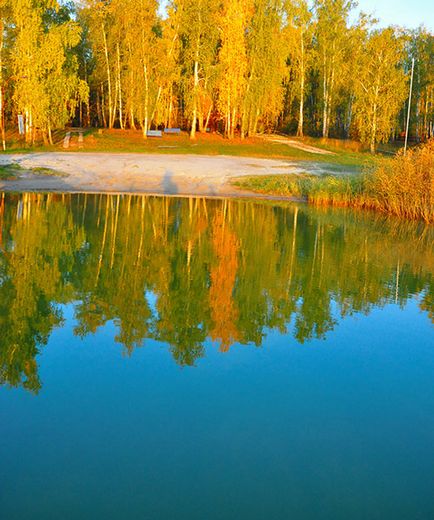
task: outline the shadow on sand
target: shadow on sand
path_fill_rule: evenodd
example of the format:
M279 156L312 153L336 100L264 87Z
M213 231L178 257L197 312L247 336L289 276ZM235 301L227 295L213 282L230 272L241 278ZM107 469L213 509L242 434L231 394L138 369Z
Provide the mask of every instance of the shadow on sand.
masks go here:
M171 195L179 193L179 190L177 184L172 180L174 176L174 175L171 171L167 170L166 169L162 182L163 193L166 194Z

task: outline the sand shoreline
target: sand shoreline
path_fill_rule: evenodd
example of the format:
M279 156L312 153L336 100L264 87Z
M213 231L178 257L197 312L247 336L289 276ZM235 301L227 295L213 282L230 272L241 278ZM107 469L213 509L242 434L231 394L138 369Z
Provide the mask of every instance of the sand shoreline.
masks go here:
M187 195L225 197L256 196L255 194L237 189L231 182L234 178L245 176L299 174L306 172L320 174L327 171L327 165L312 162L306 163L285 160L243 157L170 154L111 153L50 152L40 153L0 155L0 165L17 164L25 171L15 180L0 180L0 191L39 191L73 193L140 193L154 195ZM49 176L30 173L33 168L48 168L63 174L58 176Z

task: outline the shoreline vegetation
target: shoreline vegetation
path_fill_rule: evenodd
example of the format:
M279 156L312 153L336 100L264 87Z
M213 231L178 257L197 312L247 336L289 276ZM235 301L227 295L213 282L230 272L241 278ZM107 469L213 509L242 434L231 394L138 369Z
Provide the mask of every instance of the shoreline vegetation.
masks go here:
M27 171L1 166L0 179L8 189L46 189L72 191L72 185L83 191L76 178L81 174L69 167L63 172L64 158L52 169L69 176L68 182L47 182L53 157L44 164L33 159L41 152L75 152L142 153L153 154L177 154L176 179L163 160L154 161L159 172L156 176L149 165L141 169L141 176L112 159L118 169L104 177L100 169L82 168L87 187L115 192L114 186L128 187L127 191L150 192L154 181L158 193L215 194L214 187L234 189L233 178L244 176L237 186L260 192L302 198L313 204L367 208L433 223L432 145L392 158L402 143L426 143L434 137L434 33L427 27L409 28L381 24L370 14L356 11L357 3L344 0L171 0L83 0L79 2L52 0L0 0L0 132L3 152L32 155ZM250 158L238 172L217 171L218 160L206 162L205 156ZM257 167L260 158L287 160L283 165ZM209 171L198 172L198 164L213 171L213 186L208 186ZM203 157L194 163L186 154Z
M264 176L248 177L234 181L235 185L241 188L272 195L282 195L303 198L309 203L318 206L348 207L370 209L404 218L423 221L430 224L434 223L434 139L427 143L409 151L405 155L401 150L393 159L378 159L375 165L367 166L361 175L348 174L339 176L326 174L319 176L310 175Z
M228 176L223 163L225 181L219 184L269 196L290 197L318 206L349 207L374 210L395 215L401 218L419 220L432 224L434 220L434 140L408 150L406 155L400 150L386 149L383 156L374 156L363 151L357 143L317 140L310 138L298 139L280 137L277 142L264 136L243 140L229 141L218 135L200 136L196 143L192 143L186 134L175 137L143 141L137 133L112 130L96 131L88 130L80 148L73 139L65 156L75 152L103 153L140 155L190 156L179 174L185 178L178 186L172 182L175 191L160 194L208 195L196 191L195 181L200 169L207 169L206 159L237 157L244 160L238 165L242 169L250 168L252 175L245 171L242 177L232 174ZM47 161L24 168L14 163L0 165L0 180L7 181L21 180L21 174L37 174L41 177L31 189L44 190L43 176L74 176L73 170L61 172L61 162L57 167ZM137 184L137 192L148 192L152 187L152 168L150 163L142 173L144 177L141 184ZM62 140L58 139L56 145L34 149L34 153L63 151ZM277 171L277 165L264 166L259 158L284 160ZM117 173L121 185L124 174L123 169ZM162 160L158 167L172 168ZM191 156L201 157L201 167ZM325 154L311 152L315 150L330 152ZM219 168L213 164L214 176ZM180 180L174 171L174 181ZM19 150L17 141L14 152ZM253 159L251 163L244 161L249 158ZM86 170L86 162L81 165ZM276 172L270 173L276 167Z

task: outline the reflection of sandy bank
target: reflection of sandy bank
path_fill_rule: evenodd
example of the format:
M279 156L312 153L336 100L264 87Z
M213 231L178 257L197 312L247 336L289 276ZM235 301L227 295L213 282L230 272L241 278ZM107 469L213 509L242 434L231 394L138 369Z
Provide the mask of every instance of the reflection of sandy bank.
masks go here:
M22 174L18 180L8 181L0 181L0 190L15 191L107 192L123 192L192 195L240 195L239 191L231 185L230 179L242 176L297 173L302 173L308 168L310 173L323 173L323 165L316 163L297 163L283 160L221 156L169 155L148 154L70 153L37 153L33 154L0 156L0 164L17 163L24 168L49 168L67 174L59 177L28 174Z

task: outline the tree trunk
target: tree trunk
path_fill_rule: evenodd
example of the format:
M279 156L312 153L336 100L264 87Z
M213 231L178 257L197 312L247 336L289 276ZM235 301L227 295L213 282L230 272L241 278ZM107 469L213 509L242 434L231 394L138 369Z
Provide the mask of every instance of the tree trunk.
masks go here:
M103 126L106 127L108 126L107 123L105 105L105 99L104 90L104 86L105 85L101 84L101 100L102 118Z
M370 152L374 154L376 150L376 142L377 122L377 105L378 104L374 103L373 108L373 116L371 132L370 147Z
M1 127L2 147L3 151L6 151L5 125L4 108L4 99L3 76L3 59L4 37L4 25L3 20L0 20L0 123Z
M327 128L328 126L327 122L328 106L328 92L327 75L326 58L324 52L323 63L323 119L322 136L327 137L328 132Z
M225 124L225 137L229 138L230 137L231 125L231 102L230 93L227 100Z
M299 31L301 32L301 46L300 69L300 97L299 116L297 132L297 137L303 137L304 115L304 102L305 80L305 74L304 51L304 46L303 31Z
M113 114L112 93L111 74L110 70L109 57L108 51L107 40L104 23L103 22L102 29L104 46L104 50L106 65L106 69L108 89L109 119L109 128L113 128L113 118L114 118Z
M167 127L170 128L172 127L172 120L173 102L173 87L171 87L170 90L170 94L169 107L168 114Z
M257 108L254 120L253 130L252 135L256 135L257 134L257 130L259 119L259 108Z
M124 128L123 115L123 101L122 96L121 73L121 67L120 52L119 43L117 43L117 86L118 90L119 106L119 119L120 127L123 131Z
M231 126L230 135L230 139L234 139L235 135L236 119L236 109L234 106L232 110Z
M27 109L25 111L25 139L27 144L33 144L34 137L33 134L33 128L32 115L31 110Z
M192 125L191 127L190 138L195 140L196 136L197 116L197 92L199 84L199 74L198 76L199 63L197 59L194 63L194 83L193 104ZM197 58L198 56L198 49L197 51Z
M161 85L158 90L158 91L156 99L153 110L151 116L150 121L151 125L154 120L155 116L158 106L161 96L162 89Z
M146 64L145 62L143 66L144 70L145 90L145 98L144 115L143 132L143 136L146 140L149 126L148 114L149 94L149 86L148 69Z
M136 130L135 119L134 115L134 111L132 107L131 106L129 119L130 123L130 128L133 128L131 129Z
M206 120L205 125L205 132L206 132L208 128L211 115L212 111L212 105L211 105L208 111Z

